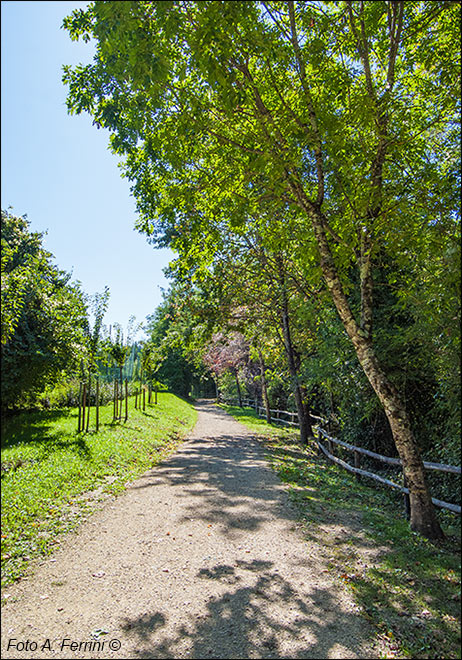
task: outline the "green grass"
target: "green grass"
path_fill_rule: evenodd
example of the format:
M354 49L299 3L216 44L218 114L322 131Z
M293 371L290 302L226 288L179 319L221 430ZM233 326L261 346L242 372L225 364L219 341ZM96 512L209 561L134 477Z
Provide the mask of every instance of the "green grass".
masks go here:
M112 404L100 408L100 432L77 433L77 410L44 411L17 415L6 419L2 426L2 450L1 455L2 477L2 586L7 585L24 575L32 558L49 554L60 541L60 535L71 529L94 509L98 499L121 492L129 481L134 479L174 450L195 422L197 414L191 405L169 393L159 393L158 404L147 405L145 413L135 409L131 398L128 422L112 423ZM94 408L90 424L94 427ZM89 493L98 489L97 497Z
M329 561L329 571L345 584L353 596L360 611L375 627L377 644L382 657L437 658L460 658L460 518L448 512L439 512L440 521L447 536L444 542L432 543L412 532L405 518L402 498L391 490L357 482L354 476L319 456L314 447L302 447L293 431L269 425L249 409L221 406L264 439L271 465L288 486L291 499L298 506L307 537L316 543L323 542Z

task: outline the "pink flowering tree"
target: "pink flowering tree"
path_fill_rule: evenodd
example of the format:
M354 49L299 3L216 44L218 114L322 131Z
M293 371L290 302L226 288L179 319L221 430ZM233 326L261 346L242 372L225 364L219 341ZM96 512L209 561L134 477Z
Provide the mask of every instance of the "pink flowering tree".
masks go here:
M227 372L232 373L235 379L239 403L242 408L242 395L239 374L240 369L247 364L249 357L249 346L243 335L237 332L235 332L227 336L222 333L213 334L203 358L205 363L212 373L217 384L220 376Z

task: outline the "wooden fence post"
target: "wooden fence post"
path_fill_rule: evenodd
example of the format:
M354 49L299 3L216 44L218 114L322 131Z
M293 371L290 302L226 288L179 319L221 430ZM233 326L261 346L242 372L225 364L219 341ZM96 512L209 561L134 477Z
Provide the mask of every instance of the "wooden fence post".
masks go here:
M117 420L118 410L118 383L117 379L115 379L114 384L114 420Z
M145 402L146 396L145 397L146 392L146 388L144 385L143 390L143 413L145 410L146 400Z
M89 377L88 388L88 398L87 413L86 428L86 432L88 432L89 431L90 415L91 399L90 401L91 393L91 377Z
M139 379L140 390L139 393L139 409L141 412L142 406L142 399L143 379L143 369L141 368Z
M81 417L82 391L82 382L80 382L79 389L79 394L78 405L79 409L78 414L78 432L82 431L81 430Z
M403 493L405 511L406 519L409 520L410 518L411 511L409 494L407 493ZM403 484L406 489L407 487L407 481L405 476L403 472Z
M82 398L83 396L82 409L82 431L86 430L85 429L85 419L86 399L86 384L84 381L83 386L83 393Z
M128 419L128 382L126 378L125 381L125 423Z
M99 429L99 380L97 377L96 382L96 412L96 430L98 433Z
M360 456L359 452L355 451L354 452L354 467L360 469L361 465L360 460ZM361 477L360 474L356 473L355 475L357 483L361 481Z
M360 467L361 454L391 465L402 467L401 459L384 456L372 451L352 445L331 436L318 424L316 427L317 435L316 447L334 463L355 474L356 479L361 481L365 478L371 479L387 486L398 490L403 493L406 518L410 519L412 506L410 502L409 490L406 478L403 470L403 479L404 489L397 483ZM429 461L423 461L424 468L461 475L461 467L437 463ZM441 508L446 509L460 515L461 511L460 505L432 498L433 504ZM340 458L346 450L354 453L354 467ZM340 456L334 454L334 445L339 445ZM323 441L327 441L329 449L324 446ZM323 420L317 416L312 415L313 419ZM404 493L405 488L408 492Z

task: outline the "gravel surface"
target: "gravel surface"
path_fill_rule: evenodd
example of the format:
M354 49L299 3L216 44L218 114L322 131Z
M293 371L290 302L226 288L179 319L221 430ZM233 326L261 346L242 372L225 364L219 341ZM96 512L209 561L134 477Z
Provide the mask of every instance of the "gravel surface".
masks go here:
M326 568L330 556L322 551L322 544L306 541L282 484L266 463L263 449L252 437L252 433L210 402L198 402L199 418L196 427L176 453L137 480L119 498L107 502L73 533L67 535L55 555L36 566L34 574L7 589L8 597L2 616L2 658L311 658L378 658L371 644L371 629L356 609L348 593Z

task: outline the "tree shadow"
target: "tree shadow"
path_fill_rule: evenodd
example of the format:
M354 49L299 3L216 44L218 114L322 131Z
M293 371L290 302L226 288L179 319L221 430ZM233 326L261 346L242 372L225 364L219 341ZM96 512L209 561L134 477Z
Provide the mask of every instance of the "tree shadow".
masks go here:
M87 460L91 460L92 454L91 450L88 446L87 443L83 437L79 437L72 440L61 440L55 436L44 437L43 434L38 438L34 439L30 438L26 443L30 445L36 444L40 449L40 455L32 459L35 462L39 462L47 460L54 452L58 452L64 449L73 451L77 455ZM7 474L9 470L3 471L3 462L2 464L2 478ZM26 463L30 460L26 458L24 461L20 461L20 464Z
M190 440L182 449L181 453L175 454L152 470L146 473L133 489L151 488L162 483L176 487L180 492L180 497L186 501L183 508L182 522L191 518L200 519L208 523L219 522L226 533L232 534L233 530L239 529L251 531L257 529L260 523L267 520L268 513L280 503L280 493L275 487L280 486L280 481L265 464L261 448L246 436L223 435L213 437L213 442L208 443L202 439ZM245 516L242 515L241 507L248 504Z
M412 533L406 520L400 494L356 480L309 449L303 453L286 449L287 439L281 444L267 444L283 478L288 481L292 490L290 494L305 521L304 535L312 543L320 545L320 538L331 546L327 553L333 552L341 578L350 589L358 606L407 644L421 646L419 640L426 636L432 649L438 648L455 635L460 615L460 583L455 576L460 569L455 541L432 544ZM452 589L449 583L452 578L454 583Z
M44 461L51 455L64 449L71 450L81 457L87 460L91 459L92 453L86 441L85 436L74 433L52 426L51 421L63 418L63 413L66 417L70 416L70 412L66 414L61 411L45 411L28 415L27 424L21 421L19 416L6 428L2 428L2 449L12 448L20 445L35 446L39 451L38 455L34 456L33 461ZM10 470L2 470L2 478ZM19 463L28 463L27 458Z
M230 587L219 596L211 598L202 614L186 613L178 623L161 611L154 611L137 618L124 620L122 628L128 633L133 646L133 653L140 658L169 658L188 657L197 659L214 658L317 658L340 657L335 654L341 652L343 657L364 657L364 639L357 633L362 629L357 614L340 612L336 600L325 588L297 590L288 579L280 576L271 561L248 561L231 565L223 564L200 570L196 580L224 580ZM245 572L250 572L244 587L241 582Z
M254 425L260 425L266 429L270 427L274 429L290 431L291 429L282 423L272 422L267 422L265 417L260 416L253 408L246 406L241 407L235 406L228 406L226 403L229 412L221 408L217 408L226 414L232 414L232 417L250 419ZM298 431L298 427L292 427L292 431L296 432Z
M52 437L51 428L50 423L64 417L70 417L70 411L56 410L48 411L43 411L22 413L9 417L3 420L1 436L1 448L9 448L21 444L26 444L42 440L46 437Z

